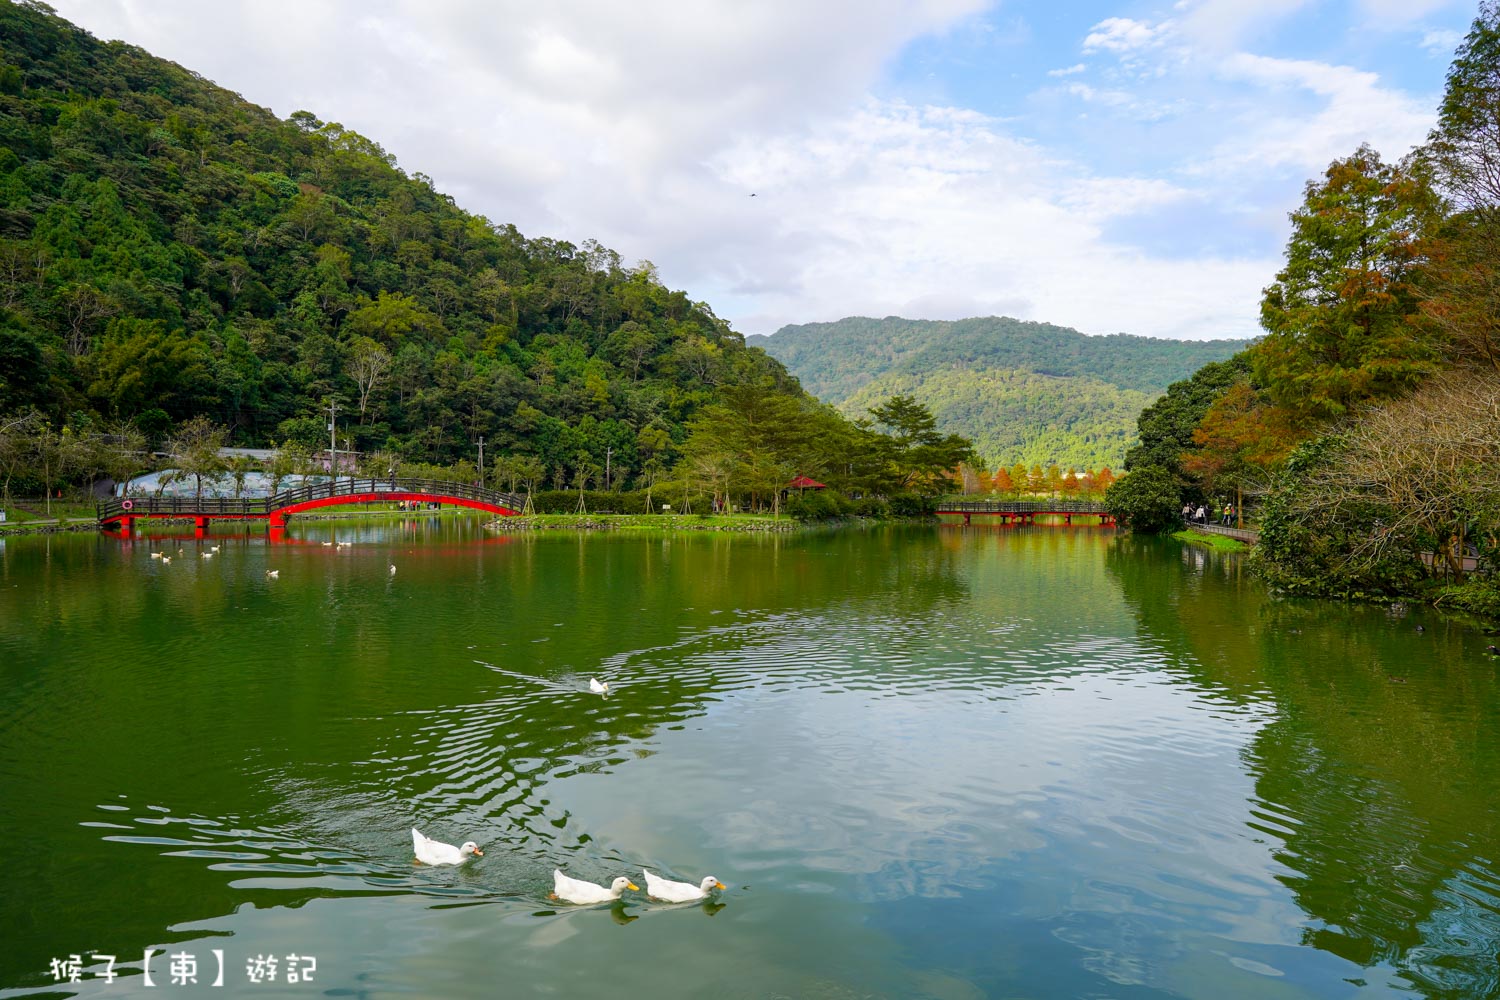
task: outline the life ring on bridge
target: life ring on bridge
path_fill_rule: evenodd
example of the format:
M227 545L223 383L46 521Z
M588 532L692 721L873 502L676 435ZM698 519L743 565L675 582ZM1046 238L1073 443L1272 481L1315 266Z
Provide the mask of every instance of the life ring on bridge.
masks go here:
M122 502L121 506L123 510L128 511L132 510L134 505L132 500L127 499Z

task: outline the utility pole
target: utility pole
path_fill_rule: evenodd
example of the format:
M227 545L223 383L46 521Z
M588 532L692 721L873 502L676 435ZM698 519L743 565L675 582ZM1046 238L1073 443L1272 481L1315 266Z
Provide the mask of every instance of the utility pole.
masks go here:
M329 430L330 434L330 471L334 481L337 482L337 453L335 436L337 403L331 399L329 404L330 412Z
M478 461L479 485L482 487L484 483L484 445L485 441L482 435L478 441Z

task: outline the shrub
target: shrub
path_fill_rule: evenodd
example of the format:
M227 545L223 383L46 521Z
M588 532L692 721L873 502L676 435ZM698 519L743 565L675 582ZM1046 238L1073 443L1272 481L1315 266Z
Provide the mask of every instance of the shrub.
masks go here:
M1500 618L1500 584L1491 579L1471 579L1461 584L1451 584L1437 589L1435 602L1441 606L1460 609L1475 614L1492 618Z
M1180 498L1177 479L1173 473L1161 467L1147 466L1136 470L1111 485L1105 493L1104 501L1111 514L1123 525L1135 532L1153 534L1175 531L1181 527Z
M896 517L922 517L935 515L937 508L935 499L912 493L902 493L891 496L888 501L891 514Z
M854 503L835 490L810 490L800 494L789 494L783 509L791 516L806 520L825 520L848 516L856 511Z

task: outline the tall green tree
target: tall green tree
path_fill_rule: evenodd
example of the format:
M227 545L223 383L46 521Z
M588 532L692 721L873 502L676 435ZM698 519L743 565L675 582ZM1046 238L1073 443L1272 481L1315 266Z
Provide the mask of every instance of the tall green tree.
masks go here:
M1125 470L1131 471L1150 466L1164 468L1178 475L1183 474L1182 457L1194 450L1193 434L1212 404L1249 371L1248 357L1243 352L1226 361L1206 364L1188 378L1172 383L1161 397L1142 411L1138 419L1138 444L1126 453Z
M201 415L184 422L171 437L167 447L171 460L181 474L192 477L195 482L195 496L201 498L204 478L214 478L227 468L219 453L227 437L227 430Z
M1176 478L1166 469L1152 466L1134 472L1111 485L1105 492L1104 501L1106 506L1119 523L1133 531L1145 534L1161 533L1174 530L1180 525L1180 495Z
M1249 350L1254 374L1276 403L1305 425L1339 416L1364 399L1392 396L1409 389L1432 368L1433 352L1421 331L1419 274L1440 209L1439 200L1419 168L1384 164L1376 151L1364 145L1351 156L1331 163L1321 182L1308 182L1303 205L1290 216L1294 228L1286 250L1286 264L1263 296L1260 321L1269 334Z
M1500 96L1500 1L1482 0L1477 16L1450 66L1435 128L1430 132L1426 154L1436 165L1439 178L1460 211L1473 211L1489 217L1500 211Z
M1444 336L1450 357L1459 364L1476 364L1500 372L1500 3L1485 0L1450 69L1436 127L1431 132L1424 153L1434 170L1437 182L1458 209L1445 225L1430 273L1427 313Z
M1242 378L1229 387L1209 408L1193 433L1194 448L1182 456L1182 470L1198 479L1208 492L1234 491L1237 518L1243 519L1244 491L1265 486L1271 472L1286 456L1299 436L1288 424L1288 415L1284 409L1273 406L1251 386L1248 378Z
M870 408L869 412L877 423L889 427L894 449L891 459L903 488L929 493L938 492L963 462L978 464L971 441L956 434L942 435L938 432L935 419L929 409L909 395L895 395L883 404Z

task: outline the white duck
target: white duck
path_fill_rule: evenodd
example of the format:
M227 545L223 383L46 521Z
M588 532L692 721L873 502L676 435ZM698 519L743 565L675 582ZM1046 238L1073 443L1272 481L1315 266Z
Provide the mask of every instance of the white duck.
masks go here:
M397 568L394 564L389 564L389 575L396 575Z
M647 887L647 892L650 897L667 902L690 902L707 898L712 890L716 888L722 890L727 888L713 876L705 876L699 885L662 879L643 869Z
M589 683L589 687L591 692L596 694L605 695L609 694L609 686L608 682L601 682L591 676Z
M270 569L266 571L266 576L269 578L274 579L279 577L279 569Z
M550 898L576 904L588 904L607 903L619 899L625 889L637 890L640 888L624 876L616 877L608 888L567 876L559 869L554 869L554 890Z
M469 854L480 856L484 855L475 842L467 841L460 848L432 840L421 834L416 828L412 828L413 847L417 861L430 865L461 865Z
M163 558L163 553L159 552L151 552L151 559L159 559Z

